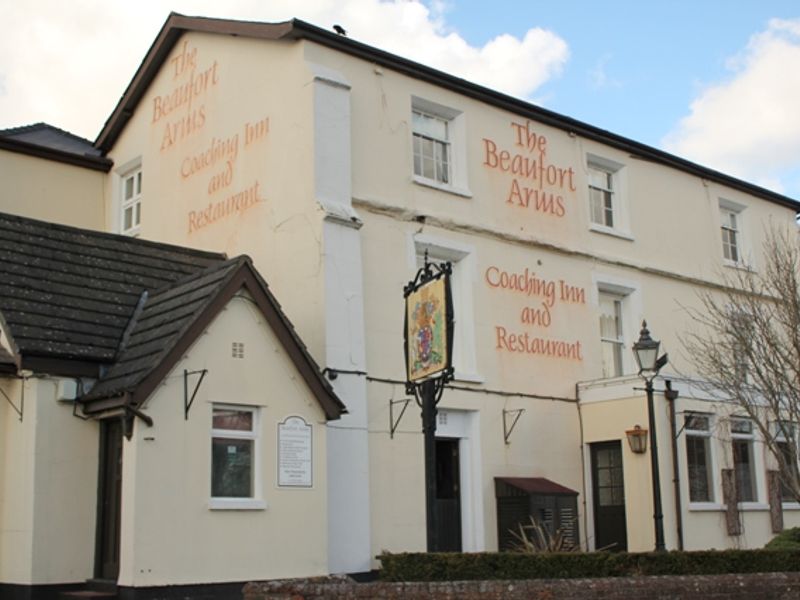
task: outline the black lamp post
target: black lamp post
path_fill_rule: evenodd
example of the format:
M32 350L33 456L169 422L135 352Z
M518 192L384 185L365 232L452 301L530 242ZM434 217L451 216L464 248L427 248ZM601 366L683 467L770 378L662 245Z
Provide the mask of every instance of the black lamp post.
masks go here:
M663 366L667 364L667 354L658 357L660 342L652 339L645 320L643 322L639 340L633 345L633 349L639 369L639 375L645 380L647 397L649 426L651 439L651 448L650 452L654 514L655 540L655 551L661 551L665 550L658 455L656 428L654 409L654 399L653 380Z

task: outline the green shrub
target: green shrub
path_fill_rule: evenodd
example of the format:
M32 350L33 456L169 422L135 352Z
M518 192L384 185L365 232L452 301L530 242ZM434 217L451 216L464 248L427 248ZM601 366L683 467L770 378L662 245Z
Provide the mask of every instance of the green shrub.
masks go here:
M384 553L379 556L382 565L381 578L388 581L448 581L615 577L657 575L684 575L800 571L800 550L743 550L643 553L613 553L603 552L581 553L404 553L398 554Z
M800 550L800 528L796 527L796 528L787 529L778 535L766 544L765 548L772 550Z

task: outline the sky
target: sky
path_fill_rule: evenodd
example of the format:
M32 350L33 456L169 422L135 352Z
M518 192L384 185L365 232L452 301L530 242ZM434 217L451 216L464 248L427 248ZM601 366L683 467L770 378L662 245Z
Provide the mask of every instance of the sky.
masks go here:
M796 0L607 0L603 3L587 0L333 0L139 0L0 0L0 19L5 33L0 38L0 129L44 121L94 141L171 10L189 15L270 21L300 18L326 29L340 23L350 37L478 83L800 200L800 2Z

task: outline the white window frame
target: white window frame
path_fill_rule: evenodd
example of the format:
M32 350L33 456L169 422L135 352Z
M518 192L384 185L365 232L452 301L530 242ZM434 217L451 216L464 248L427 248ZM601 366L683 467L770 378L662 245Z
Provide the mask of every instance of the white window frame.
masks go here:
M619 377L625 374L625 367L623 359L623 354L625 350L624 321L623 307L624 301L624 296L599 289L598 296L598 306L600 310L600 317L602 321L604 313L602 306L604 299L613 303L614 311L614 318L616 329L616 335L613 337L603 336L601 324L600 340L601 344L601 358L605 358L605 347L611 347L615 355L614 365L618 368L619 372L610 373L606 371L604 361L603 364L603 377L608 378Z
M411 166L412 180L418 184L465 197L473 197L468 185L467 170L465 119L463 112L413 95L411 101L410 125L411 135ZM415 112L445 122L447 127L447 138L436 140L447 145L449 151L448 162L448 181L444 182L434 178L428 178L416 172L415 165L415 138L422 134L415 131L414 126L414 116Z
M453 356L454 376L457 380L473 382L483 382L484 378L478 371L475 341L474 296L473 289L476 278L476 260L474 247L443 238L422 234L411 234L408 262L415 274L427 249L429 261L434 262L448 261L452 263L451 289L454 314L454 339Z
M253 442L252 473L252 495L248 497L218 497L210 496L209 503L209 508L213 510L258 510L266 508L266 503L263 499L262 493L261 422L260 407L215 402L211 404L211 425L209 439L210 443L209 462L209 494L211 494L213 471L213 442L214 438L249 440ZM213 424L213 416L216 409L243 411L252 414L252 429L248 431L221 429L214 429Z
M630 232L630 224L627 195L627 182L625 165L607 158L588 153L586 157L587 197L586 205L588 214L589 229L595 232L614 236L632 241L633 237ZM611 197L611 224L609 225L605 216L600 223L594 219L592 189L597 189L610 193ZM591 170L604 172L610 179L610 188L599 188L591 183Z
M761 497L761 490L763 485L761 481L761 470L756 467L760 464L756 451L756 446L755 425L751 419L744 417L731 417L729 424L730 428L731 454L731 462L734 472L734 480L736 484L737 498L739 493L738 482L738 477L734 446L735 443L746 443L748 447L748 451L750 456L749 472L753 494L753 499L749 500L743 500L739 499L739 505L744 508L753 507L761 507L759 500ZM738 423L749 425L750 432L736 432L734 429Z
M119 223L120 234L134 236L138 236L141 226L141 209L143 177L143 171L140 162L133 167L120 174L120 200ZM126 228L126 211L131 210L131 226ZM131 182L131 194L129 198L127 195L127 190L128 182Z
M733 267L746 268L751 261L747 244L747 237L744 232L745 219L744 215L746 206L726 199L719 198L720 246L723 264ZM726 231L733 232L736 256L730 257L728 249L731 245L726 239ZM731 237L728 232L727 237Z
M689 503L689 508L693 509L718 506L716 488L716 474L713 438L712 433L714 426L712 414L695 411L685 411L684 416L684 432L685 438L684 449L686 469L686 493ZM691 485L688 442L689 438L699 438L703 440L707 460L706 467L706 474L709 490L709 498L705 500L692 500L691 495ZM693 428L690 418L706 418L707 428Z
M641 322L639 316L642 312L641 307L641 294L638 282L633 281L606 274L594 274L593 279L593 303L597 311L597 326L599 326L600 308L600 294L606 294L619 297L621 301L622 349L621 355L622 365L622 377L636 372L633 355L630 349L634 340L638 338L639 329ZM598 378L604 379L602 368L602 347L598 346L599 352L599 371ZM598 330L598 342L603 343Z

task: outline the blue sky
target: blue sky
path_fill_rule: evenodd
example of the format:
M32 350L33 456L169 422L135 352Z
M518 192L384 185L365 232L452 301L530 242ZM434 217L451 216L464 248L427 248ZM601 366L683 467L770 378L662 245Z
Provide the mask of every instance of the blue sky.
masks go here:
M347 27L350 37L533 102L566 115L800 199L800 15L798 0L671 0L667 2L611 0L601 3L584 0L491 0L235 0L152 0L136 3L120 0L0 0L5 33L0 40L0 129L43 120L93 140L123 92L170 10L193 15L272 21L297 17L326 28L337 22Z

